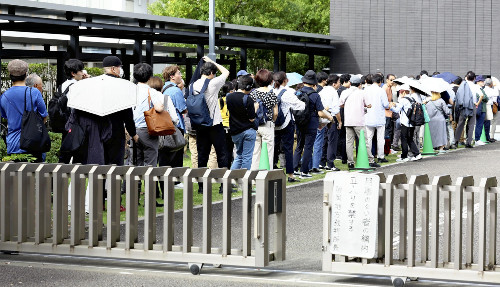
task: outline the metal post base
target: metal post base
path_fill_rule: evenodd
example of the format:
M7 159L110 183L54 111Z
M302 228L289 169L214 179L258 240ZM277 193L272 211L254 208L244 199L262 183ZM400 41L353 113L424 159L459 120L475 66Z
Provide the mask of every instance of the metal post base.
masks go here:
M407 278L408 277L392 277L391 275L391 280L394 287L401 287L405 285Z
M204 264L202 263L188 263L188 268L189 266L190 272L194 275L199 275Z

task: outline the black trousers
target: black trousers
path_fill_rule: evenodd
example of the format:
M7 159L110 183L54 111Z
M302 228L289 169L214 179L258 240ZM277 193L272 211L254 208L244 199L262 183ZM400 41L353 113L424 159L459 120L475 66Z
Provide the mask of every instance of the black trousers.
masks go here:
M201 127L196 130L197 134L197 140L198 162L198 167L207 167L208 160L212 145L213 145L216 152L217 157L218 167L227 167L226 144L226 136L225 131L222 125L223 124L219 124L211 127Z
M327 139L325 142L329 143L328 144L326 155L327 155L327 160L326 162L328 167L331 168L335 167L334 162L336 158L337 149L339 138L340 130L337 129L337 124L333 124L328 128L328 132L326 133ZM345 143L344 146L345 148Z
M303 173L309 173L309 164L312 159L312 155L314 143L316 136L316 129L307 129L302 131L297 128L297 145L293 156L294 162L294 169L297 170L302 156L302 161L300 171Z
M408 154L408 150L410 149L414 156L416 156L420 154L419 150L414 140L415 127L407 127L403 125L401 125L401 135L402 151L401 158L407 158Z
M284 152L285 158L286 174L291 174L294 172L293 149L294 139L295 125L293 121L290 121L288 125L284 128L280 130L275 130L275 144L274 161L276 165L277 163L280 151ZM281 163L281 167L283 167L283 163Z

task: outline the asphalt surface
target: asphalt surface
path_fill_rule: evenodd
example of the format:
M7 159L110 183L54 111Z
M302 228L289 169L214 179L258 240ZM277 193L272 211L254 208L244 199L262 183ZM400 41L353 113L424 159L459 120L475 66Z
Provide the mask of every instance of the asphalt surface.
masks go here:
M315 286L323 285L338 286L392 286L389 277L346 275L321 271L321 256L323 181L319 181L287 188L287 259L281 262L271 262L269 266L261 269L226 266L219 268L205 266L199 276L192 276L185 263L174 263L120 260L97 258L81 258L32 254L8 255L0 254L0 285L5 286L179 286ZM437 175L450 174L454 183L459 176L473 175L477 186L481 177L497 176L500 169L500 142L486 146L469 149L462 149L434 157L428 157L421 161L396 164L380 168L375 172L382 172L386 174L404 173L408 175L421 174L428 174L430 178ZM241 248L241 200L232 200L233 248ZM218 247L216 243L221 242L222 228L222 204L215 204L213 208L213 247ZM416 282L408 281L406 286L492 286L485 284L472 284L468 282L450 282L421 279ZM202 209L198 208L193 212L194 224L194 246L201 243L201 223ZM177 212L175 222L175 244L182 244L182 212ZM157 242L162 243L160 228L164 222L161 216L157 220ZM140 227L139 238L144 237Z

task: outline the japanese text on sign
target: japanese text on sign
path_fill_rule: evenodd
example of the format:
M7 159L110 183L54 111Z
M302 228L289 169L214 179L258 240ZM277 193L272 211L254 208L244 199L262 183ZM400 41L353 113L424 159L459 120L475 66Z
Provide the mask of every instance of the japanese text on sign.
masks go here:
M330 249L332 253L347 256L369 258L375 257L376 251L379 187L380 179L377 175L355 174L344 172L335 175L333 189L330 194L332 211L331 226L331 238Z

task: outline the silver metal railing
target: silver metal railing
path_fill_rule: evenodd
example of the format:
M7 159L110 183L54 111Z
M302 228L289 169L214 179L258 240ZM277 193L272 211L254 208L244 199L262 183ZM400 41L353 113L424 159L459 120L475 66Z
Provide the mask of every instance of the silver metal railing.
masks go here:
M285 175L281 170L267 171L228 170L224 169L116 166L14 163L0 163L0 250L10 252L26 252L172 261L188 263L193 274L198 274L204 263L265 267L271 260L285 260L285 242L286 192ZM223 183L222 218L222 230L218 230L213 223L212 183ZM193 182L204 182L202 215L195 223L193 214L199 210L193 206ZM164 194L164 208L162 221L158 219L156 212L156 188L158 180L162 183ZM126 204L125 221L120 223L121 180L126 182L125 200ZM144 183L144 219L139 218L139 181ZM242 187L242 201L231 201L231 186L233 182ZM242 217L240 221L231 220L232 209L235 204L241 204ZM182 217L175 215L174 202L177 196L182 196ZM174 184L177 180L184 184L182 195L175 193ZM89 193L89 213L85 212L85 192ZM156 234L157 222L163 222L162 234ZM103 204L106 208L106 221L103 225ZM202 229L194 231L194 226L201 223ZM256 185L255 196L252 196L252 184ZM274 228L273 236L269 236L270 225ZM68 203L68 190L72 199ZM193 238L200 243L195 246ZM235 230L241 233L235 237ZM104 191L107 199L103 201Z
M482 178L478 186L474 186L474 180L472 176L459 177L453 185L450 175L436 176L431 181L427 175L413 175L408 178L405 174L390 175L386 178L384 174L379 173L380 180L379 199L377 250L376 258L354 258L331 253L330 244L332 214L332 194L334 188L333 175L325 176L323 219L323 270L328 271L363 274L370 274L400 277L416 278L420 277L440 279L492 282L500 283L500 275L497 254L497 242L500 238L498 234L498 216L497 212L499 188L495 177ZM395 236L399 236L399 241L394 240ZM405 281L399 281L402 285Z

